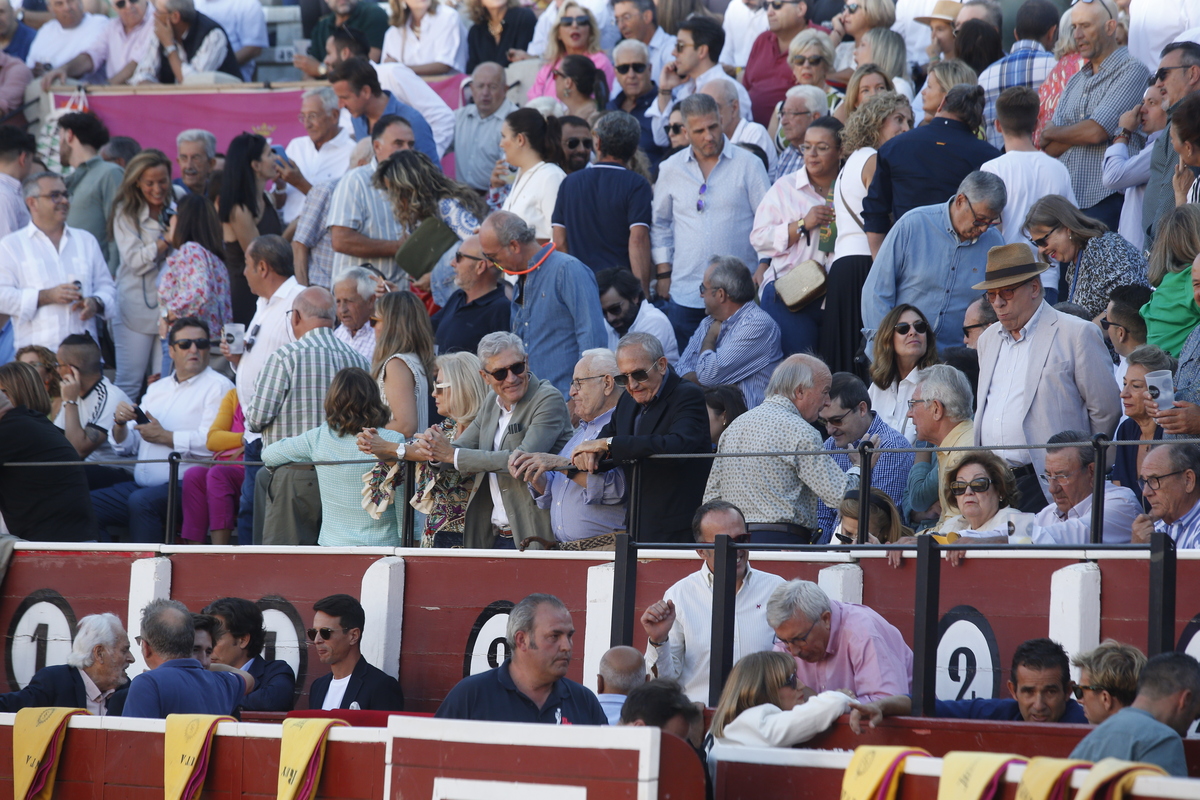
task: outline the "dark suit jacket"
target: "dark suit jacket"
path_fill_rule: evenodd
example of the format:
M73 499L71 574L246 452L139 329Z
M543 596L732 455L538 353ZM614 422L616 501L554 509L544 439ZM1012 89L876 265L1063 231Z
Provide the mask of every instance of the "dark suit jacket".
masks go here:
M367 710L402 711L404 706L404 697L398 681L371 665L361 655L353 670L347 688L338 708L349 709L352 702L357 702L360 709ZM309 709L320 710L332 680L332 672L315 680L310 688Z
M610 423L600 432L600 438L613 437L609 455L616 462L631 462L655 454L673 453L680 454L712 452L707 412L702 389L670 370L664 380L662 391L647 407L643 416L640 407L628 394L621 395ZM638 540L648 542L692 542L691 519L702 500L711 464L709 459L665 460L643 460ZM626 483L631 485L632 472L628 471ZM638 416L645 417L638 426Z
M19 691L0 695L0 712L15 712L26 707L62 707L87 708L87 701L83 679L78 670L67 665L55 665L44 668L36 673L26 687ZM119 689L106 702L107 714L121 716L126 695L125 689Z
M267 661L260 657L254 658L246 671L255 679L255 690L243 698L240 708L250 711L291 711L294 705L295 675L290 665L281 660Z

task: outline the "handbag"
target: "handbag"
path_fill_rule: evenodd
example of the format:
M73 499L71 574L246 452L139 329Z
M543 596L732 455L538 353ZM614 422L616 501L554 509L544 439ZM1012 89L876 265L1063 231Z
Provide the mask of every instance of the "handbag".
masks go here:
M395 259L396 264L415 280L420 278L433 270L443 255L460 241L458 235L444 222L436 216L431 216L422 221L415 231L410 235L396 252Z
M778 299L792 312L800 311L810 303L824 296L826 289L826 273L824 267L817 261L810 259L801 262L780 278L776 270L775 289Z

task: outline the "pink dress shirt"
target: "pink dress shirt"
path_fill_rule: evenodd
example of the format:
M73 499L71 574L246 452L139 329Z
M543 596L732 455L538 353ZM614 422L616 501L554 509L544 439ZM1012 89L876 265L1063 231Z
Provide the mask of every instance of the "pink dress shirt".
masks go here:
M824 661L812 663L796 658L798 680L816 692L846 689L855 694L860 702L868 702L896 695L911 694L913 655L899 631L870 607L831 600L831 629ZM774 649L786 652L786 645L778 642Z

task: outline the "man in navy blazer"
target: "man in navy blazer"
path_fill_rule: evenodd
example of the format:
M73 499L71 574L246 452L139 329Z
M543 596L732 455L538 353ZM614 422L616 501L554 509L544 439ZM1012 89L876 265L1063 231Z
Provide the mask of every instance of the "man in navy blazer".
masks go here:
M134 662L128 637L118 618L110 613L87 616L80 620L67 664L48 666L38 671L23 690L0 695L0 712L15 712L26 707L68 707L83 708L95 715L121 715L126 692L116 690L128 683L125 669Z
M314 642L320 662L331 666L331 673L315 680L310 688L309 709L348 709L402 711L405 702L399 682L362 658L360 643L365 620L365 613L360 603L350 595L340 594L326 597L314 604L313 628L307 631L309 640Z
M266 638L262 611L252 602L244 598L226 597L214 601L204 608L203 612L217 619L222 627L214 637L212 661L247 671L255 680L255 689L243 698L240 708L251 711L292 711L294 703L296 684L295 675L290 665L280 660L265 660L261 654Z

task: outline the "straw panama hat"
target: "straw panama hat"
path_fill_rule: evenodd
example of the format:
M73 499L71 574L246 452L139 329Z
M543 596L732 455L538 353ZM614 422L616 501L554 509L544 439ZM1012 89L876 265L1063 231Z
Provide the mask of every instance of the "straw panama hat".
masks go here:
M1021 243L1015 243L990 248L988 252L985 280L973 286L974 290L989 290L1007 287L1022 283L1039 275L1049 269L1049 264L1034 258L1028 245Z
M925 25L930 25L933 20L940 20L953 23L956 19L960 10L962 9L963 4L954 0L937 0L932 13L930 16L915 17L915 21Z

